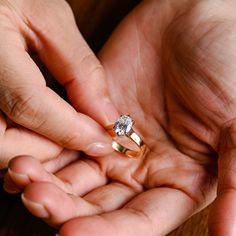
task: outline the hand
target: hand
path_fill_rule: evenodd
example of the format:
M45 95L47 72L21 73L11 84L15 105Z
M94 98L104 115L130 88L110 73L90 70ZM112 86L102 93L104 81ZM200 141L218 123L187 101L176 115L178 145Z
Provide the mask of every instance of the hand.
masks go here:
M111 140L101 127L95 122L91 118L103 125L109 124L117 114L107 95L102 67L82 37L76 26L71 10L64 0L37 0L5 1L1 0L0 5L0 109L5 115L0 114L0 139L1 145L0 168L6 167L9 159L17 155L24 154L32 155L43 161L56 156L62 151L61 146L86 152L91 155L101 155L111 152L110 144ZM66 102L46 86L43 76L29 54L32 51L36 52L40 58L54 76L66 89L73 107ZM13 127L7 125L9 119L18 125ZM79 112L89 115L88 117Z
M235 184L234 171L236 170L234 158L235 146L235 98L234 67L235 28L234 11L235 7L232 1L153 1L143 1L123 22L109 40L99 56L106 73L110 96L120 114L130 114L136 122L136 129L142 136L149 149L146 155L138 160L124 157L116 153L103 157L89 159L85 157L54 174L49 173L35 160L30 157L19 157L11 162L9 175L15 183L25 191L22 196L25 206L36 216L44 218L49 224L60 225L66 222L60 230L60 236L79 235L91 236L96 235L110 236L121 235L135 236L152 235L164 235L171 231L193 214L197 212L213 201L216 195L217 179L217 163L219 155L219 192L210 221L210 232L214 235L235 235L233 220L236 213L234 209L235 195Z

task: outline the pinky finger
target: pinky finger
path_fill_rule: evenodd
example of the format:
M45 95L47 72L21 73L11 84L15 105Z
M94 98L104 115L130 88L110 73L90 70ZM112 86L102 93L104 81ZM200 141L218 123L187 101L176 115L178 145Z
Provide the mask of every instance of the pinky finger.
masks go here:
M51 225L58 226L73 218L81 216L87 216L93 214L97 214L99 210L93 205L81 198L66 193L62 190L53 184L40 182L42 183L33 183L28 185L22 195L22 200L27 209L34 215L45 220L45 221Z

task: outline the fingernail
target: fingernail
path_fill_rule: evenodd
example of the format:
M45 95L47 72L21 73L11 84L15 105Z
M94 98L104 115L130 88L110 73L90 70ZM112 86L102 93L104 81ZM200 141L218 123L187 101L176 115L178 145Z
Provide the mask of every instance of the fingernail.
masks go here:
M95 143L89 144L85 150L85 151L88 155L95 156L101 156L106 155L112 152L113 152L113 150L111 144L96 142L98 143Z
M119 116L119 115L117 111L112 103L110 99L106 98L103 103L104 105L104 109L103 109L105 116L105 126L112 124L116 121Z
M49 216L49 214L45 207L41 204L30 200L25 197L23 193L21 196L22 200L25 205L31 212L32 213L36 215L37 217L44 218L48 218Z
M17 173L13 171L9 168L8 171L9 174L13 180L17 180L17 182L25 183L29 183L31 182L28 176L24 174Z
M14 186L12 186L4 182L3 184L3 188L7 193L12 194L16 194L21 192L21 190Z

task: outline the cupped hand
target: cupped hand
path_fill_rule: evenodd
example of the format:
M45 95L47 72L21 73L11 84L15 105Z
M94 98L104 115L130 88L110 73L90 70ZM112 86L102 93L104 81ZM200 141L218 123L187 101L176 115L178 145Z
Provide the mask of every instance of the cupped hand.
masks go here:
M12 1L4 0L0 2L0 113L0 162L0 168L6 167L9 160L16 155L25 154L32 155L41 160L45 160L55 157L62 151L62 147L84 151L91 155L107 154L112 151L110 147L111 140L99 124L106 125L110 123L117 114L108 97L105 85L103 69L99 62L86 43L77 28L71 9L64 0L16 0ZM30 56L31 51L37 54L53 75L66 89L73 107L46 86L45 80L39 69Z
M235 235L234 221L235 217L235 180L234 173L236 169L234 160L235 144L235 127L234 120L236 108L235 103L234 63L235 33L235 7L233 1L152 1L143 1L135 10L134 9L113 34L99 55L105 70L110 97L121 114L130 114L135 120L135 129L143 138L149 150L142 158L135 159L128 158L117 153L103 157L82 158L53 175L49 173L32 157L18 157L10 163L9 174L15 184L24 189L22 197L24 204L32 213L53 225L61 225L66 222L60 230L60 235L84 235L88 236L99 235L107 236L124 235L128 236L165 235L191 216L212 202L216 196L217 178L217 161L219 160L219 194L215 203L210 220L210 232L214 235Z

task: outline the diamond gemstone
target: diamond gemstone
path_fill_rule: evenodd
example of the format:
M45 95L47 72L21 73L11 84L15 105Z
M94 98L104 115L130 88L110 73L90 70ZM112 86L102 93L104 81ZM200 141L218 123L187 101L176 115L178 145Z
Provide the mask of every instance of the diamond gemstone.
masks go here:
M128 115L122 115L115 123L113 129L115 133L119 136L121 136L128 135L131 130L134 123L134 122L130 116Z

